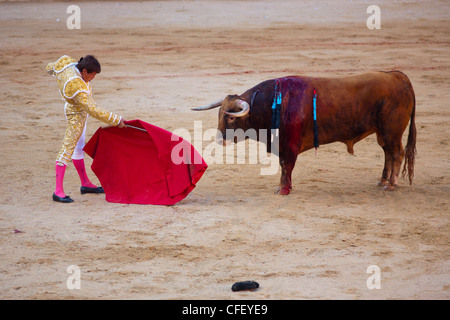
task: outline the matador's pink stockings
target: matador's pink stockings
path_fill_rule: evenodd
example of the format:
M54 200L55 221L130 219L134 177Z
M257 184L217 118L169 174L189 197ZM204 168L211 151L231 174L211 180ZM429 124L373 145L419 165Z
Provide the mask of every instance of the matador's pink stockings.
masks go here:
M57 161L56 163L55 169L56 175L56 184L55 191L54 193L59 197L63 198L66 196L64 192L63 184L65 171L67 166L65 165L59 165Z
M86 172L85 167L84 159L72 159L72 161L77 171L80 178L81 184L82 186L90 188L97 188L97 186L92 183L89 179Z

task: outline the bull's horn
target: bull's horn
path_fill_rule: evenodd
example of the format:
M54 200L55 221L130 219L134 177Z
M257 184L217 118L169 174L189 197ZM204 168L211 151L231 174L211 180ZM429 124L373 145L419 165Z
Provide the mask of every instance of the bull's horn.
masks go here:
M191 108L191 110L198 111L202 111L211 109L216 108L221 106L224 99L221 99L217 101L205 106L201 107Z
M243 110L236 112L224 112L227 114L234 117L243 117L247 115L250 111L250 106L246 101L242 100L238 100L235 105L239 107Z

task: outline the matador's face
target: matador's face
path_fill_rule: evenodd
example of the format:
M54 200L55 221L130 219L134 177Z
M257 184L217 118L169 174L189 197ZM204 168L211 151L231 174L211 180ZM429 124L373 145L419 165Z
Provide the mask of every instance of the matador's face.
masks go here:
M82 74L81 72L82 77L85 82L89 82L93 80L95 78L96 74L96 72L89 73L88 74L87 69L83 69Z

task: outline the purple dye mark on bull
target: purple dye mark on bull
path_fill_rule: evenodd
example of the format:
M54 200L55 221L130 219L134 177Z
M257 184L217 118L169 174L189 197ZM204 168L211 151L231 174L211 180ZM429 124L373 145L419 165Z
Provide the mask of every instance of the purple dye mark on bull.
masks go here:
M282 112L285 121L292 121L300 110L302 99L304 95L304 92L307 87L305 80L294 77L285 77L279 79L281 86L281 92L285 103L283 108L285 112Z
M312 103L305 103L308 101L306 92L309 84L303 78L293 77L285 77L279 79L281 84L281 92L283 97L283 101L281 111L281 115L280 133L284 146L279 146L285 149L295 148L301 138L300 134L307 123L311 114L311 110L308 110Z

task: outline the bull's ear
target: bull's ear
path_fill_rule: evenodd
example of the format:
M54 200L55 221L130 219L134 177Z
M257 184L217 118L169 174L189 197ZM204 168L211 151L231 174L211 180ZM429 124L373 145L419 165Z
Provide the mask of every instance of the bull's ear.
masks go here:
M222 105L224 99L220 99L208 105L201 107L191 108L191 110L197 111L201 111L208 110L219 107Z
M252 107L256 98L257 94L258 96L259 90L257 90L253 93L250 105L250 107Z

